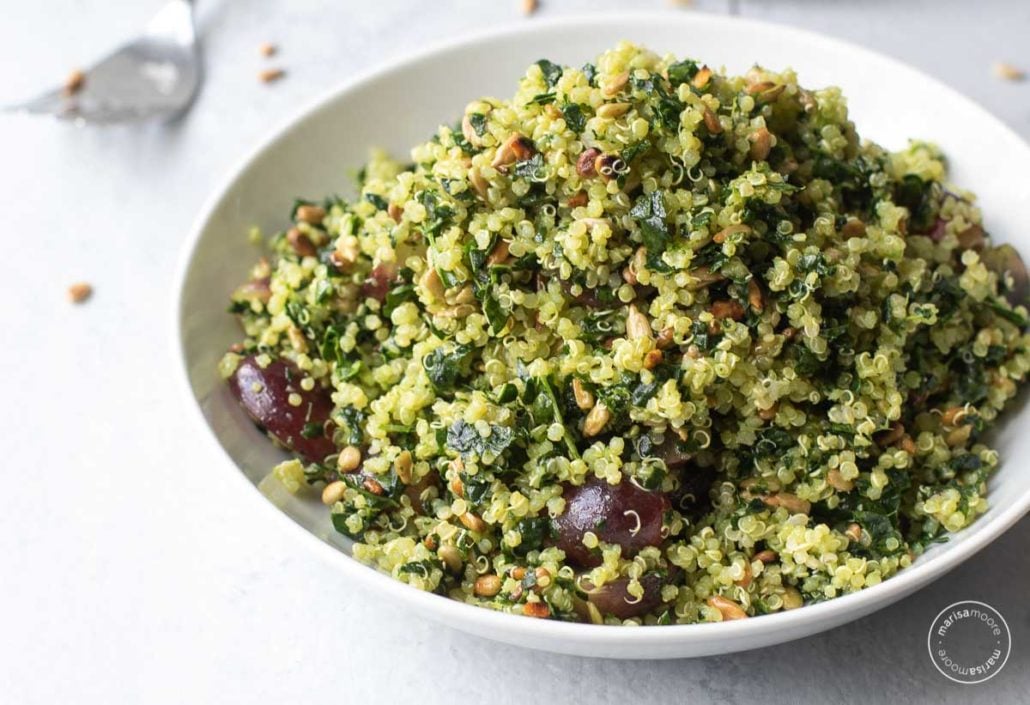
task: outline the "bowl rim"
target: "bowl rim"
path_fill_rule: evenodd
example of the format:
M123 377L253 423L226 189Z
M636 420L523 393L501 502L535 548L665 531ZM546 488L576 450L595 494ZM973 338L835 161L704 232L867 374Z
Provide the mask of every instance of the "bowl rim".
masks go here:
M192 409L189 415L205 429L205 441L214 445L248 492L256 511L276 515L311 553L361 582L366 589L379 591L421 616L452 626L475 623L479 632L494 631L530 639L624 648L633 646L672 647L703 643L708 640L738 640L781 632L801 632L785 641L819 631L819 623L826 622L831 626L851 621L899 600L950 571L995 540L1030 511L1030 492L1026 492L988 520L978 519L975 533L945 552L904 569L875 586L795 610L778 612L752 619L639 628L613 628L603 625L533 619L480 607L414 588L359 561L309 531L269 501L244 475L208 423L192 389L183 333L185 287L198 245L225 196L263 154L288 135L305 120L326 109L348 93L389 77L433 56L541 30L583 31L584 27L676 22L687 27L744 27L754 31L777 32L785 41L798 40L817 50L845 51L858 58L884 65L910 79L918 80L962 103L1030 158L1030 145L1008 125L958 91L898 59L847 41L793 26L761 20L693 11L666 10L604 12L590 15L579 13L539 19L512 27L471 31L453 38L427 44L382 61L338 83L292 112L232 166L200 209L181 248L175 272L171 322L174 344L170 346L184 402Z

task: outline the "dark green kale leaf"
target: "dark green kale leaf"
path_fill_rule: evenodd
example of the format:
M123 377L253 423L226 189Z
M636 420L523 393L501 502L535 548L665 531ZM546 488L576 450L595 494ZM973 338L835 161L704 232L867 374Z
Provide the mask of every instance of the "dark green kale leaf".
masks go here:
M670 231L666 222L667 212L665 207L663 194L659 189L647 194L640 194L630 212L630 216L634 218L640 228L643 242L649 253L657 255L665 251L671 237Z
M667 72L668 78L673 87L691 80L696 75L700 68L697 62L689 59L684 60L670 65Z
M587 119L583 112L583 106L575 103L565 103L561 108L564 119L569 128L576 134L581 134L585 128Z
M440 393L453 391L458 382L469 373L469 361L472 354L472 348L464 344L455 345L445 344L435 349L423 359L423 366L435 390Z
M482 437L473 425L467 423L459 418L448 430L446 443L448 448L457 452L465 459L474 456L482 457L487 451L499 457L511 444L515 436L514 432L511 428L495 424L490 425L491 432L486 438Z
M482 137L486 132L487 124L487 120L486 116L480 113L471 113L469 116L469 121L476 135Z
M540 67L546 82L549 87L554 87L562 76L563 70L561 66L546 59L542 59L536 62L536 65Z

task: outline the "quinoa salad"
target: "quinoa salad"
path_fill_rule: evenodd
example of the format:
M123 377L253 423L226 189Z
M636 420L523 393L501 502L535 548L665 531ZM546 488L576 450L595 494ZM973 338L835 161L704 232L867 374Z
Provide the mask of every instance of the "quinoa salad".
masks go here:
M511 100L475 99L401 163L376 152L358 174L356 197L296 202L287 228L264 239L267 251L231 299L244 333L219 366L244 412L292 456L272 469L266 482L322 500L336 530L353 540L354 557L418 589L512 614L588 623L656 625L742 619L801 607L876 585L912 563L928 546L973 523L988 507L987 482L1000 457L983 439L1028 375L1027 270L1014 248L991 242L972 193L948 182L946 157L932 144L914 142L897 153L860 139L839 88L803 89L792 72L755 67L739 76L623 43L577 69L542 60L528 67Z

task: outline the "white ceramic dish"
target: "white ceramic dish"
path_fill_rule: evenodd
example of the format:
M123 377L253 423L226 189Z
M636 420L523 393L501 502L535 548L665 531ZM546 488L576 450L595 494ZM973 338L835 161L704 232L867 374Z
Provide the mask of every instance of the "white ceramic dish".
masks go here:
M1014 242L1024 253L1030 250L1025 224L1030 222L1030 194L1025 187L1025 169L1030 163L1030 147L998 121L964 97L899 62L835 40L779 26L695 13L650 13L528 22L511 31L482 34L434 48L352 80L302 112L250 155L212 199L197 222L183 261L175 322L186 374L187 405L200 409L203 421L228 455L216 461L253 486L283 457L241 413L215 372L218 359L239 336L237 325L225 311L229 293L244 277L256 255L244 234L255 223L270 231L279 229L295 195L319 196L348 190L347 170L361 165L370 146L381 146L399 155L431 134L438 124L454 121L468 101L481 95L509 96L528 64L543 57L577 66L624 38L662 52L669 51L741 72L757 61L774 68L794 66L804 86L842 85L861 135L895 148L913 136L939 142L951 160L954 180L979 192L988 228L998 240ZM347 542L332 532L324 506L292 497L277 508L251 487L255 507L297 529L298 545L312 548L351 577L371 585L382 597L384 607L398 603L425 617L476 634L514 644L566 653L617 658L670 658L737 651L788 641L854 620L906 596L961 563L1007 529L1030 508L1030 435L1018 432L1028 415L1012 413L996 439L1004 464L990 484L990 510L969 529L931 550L910 568L872 589L795 611L728 623L642 628L617 628L546 621L500 614L417 591L352 560L347 554Z

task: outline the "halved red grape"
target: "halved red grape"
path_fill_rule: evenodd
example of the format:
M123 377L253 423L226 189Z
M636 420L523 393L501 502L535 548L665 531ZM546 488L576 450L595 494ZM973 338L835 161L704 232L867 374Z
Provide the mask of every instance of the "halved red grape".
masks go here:
M279 442L309 462L320 462L337 450L331 439L331 426L327 423L334 406L329 391L318 386L309 391L303 390L299 384L304 375L293 364L276 359L263 369L251 355L242 359L228 382L231 390L249 416ZM291 394L298 394L302 402L297 406L290 405L289 400Z
M604 480L592 479L580 487L566 486L563 495L567 503L563 514L554 520L555 544L564 551L569 562L584 567L595 566L600 563L600 557L581 542L586 532L592 532L602 541L622 546L624 557L632 556L644 547L661 545L662 539L662 524L664 515L671 505L664 494L642 490L625 477L618 485L612 485Z
M642 616L651 612L662 604L661 590L664 582L662 577L656 573L647 573L639 579L644 591L643 596L639 599L630 595L628 588L631 581L627 578L619 578L591 591L588 596L588 600L597 607L602 614L612 615L619 619L625 619Z
M367 298L372 298L381 302L384 301L396 277L397 271L396 265L392 263L382 263L375 266L362 286L361 291L362 295Z

